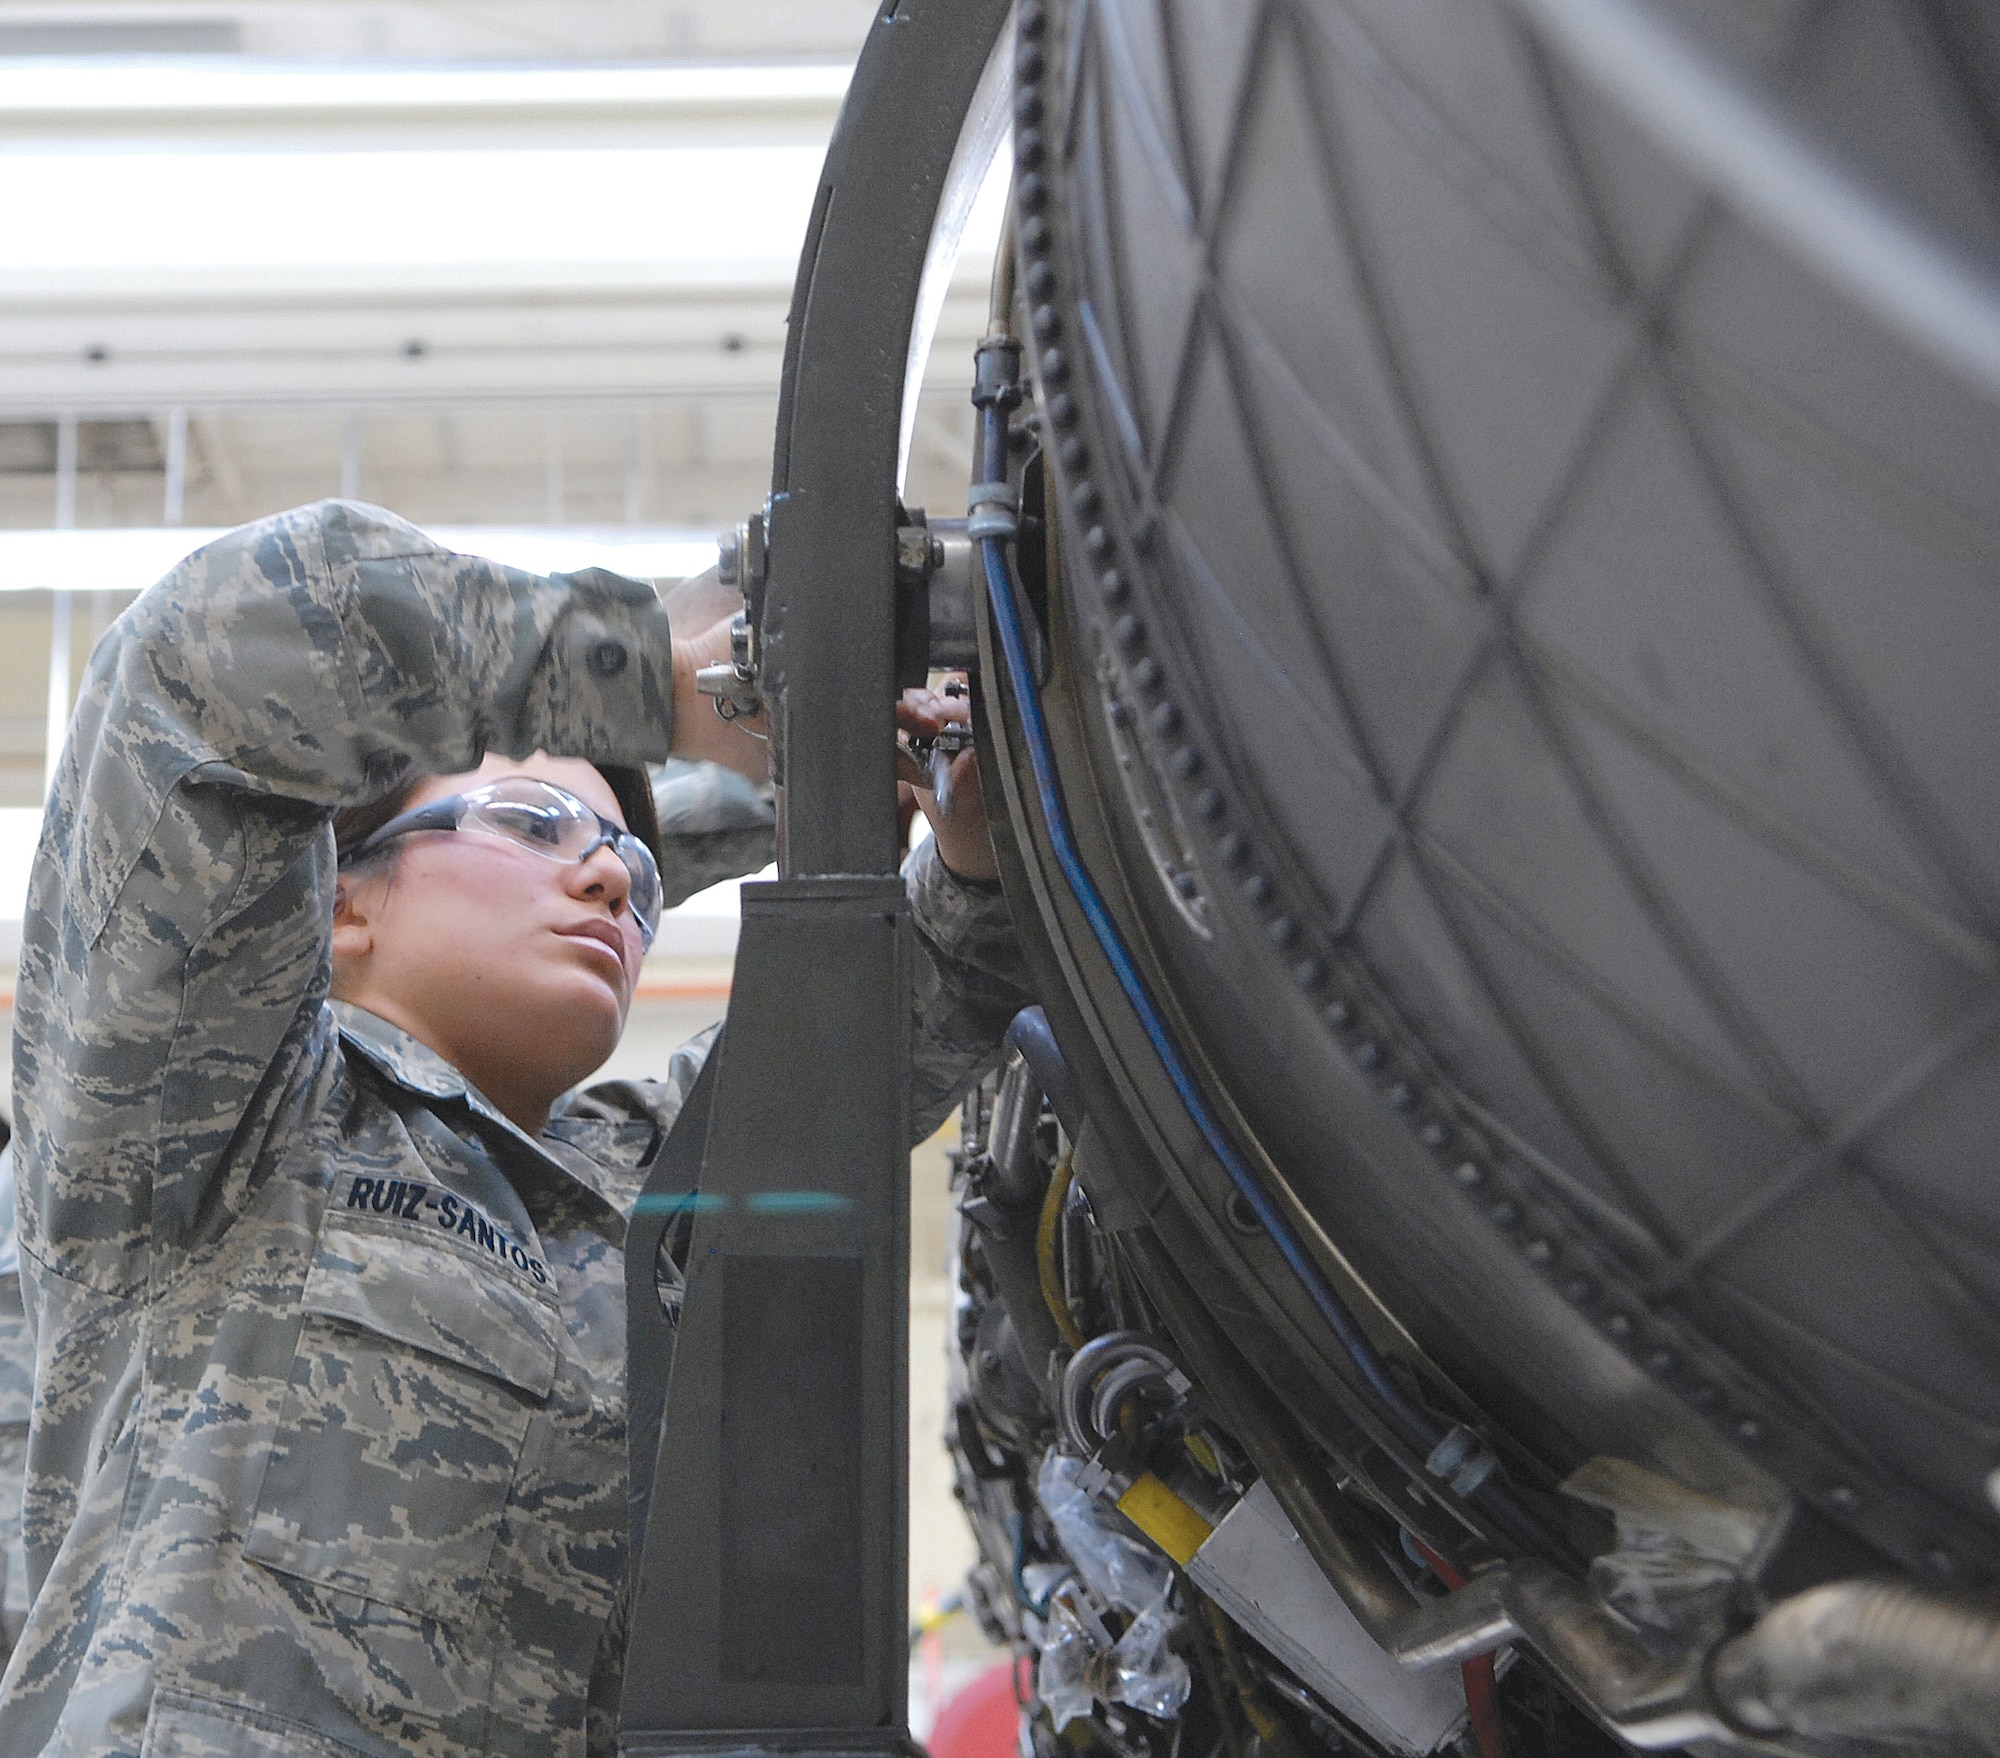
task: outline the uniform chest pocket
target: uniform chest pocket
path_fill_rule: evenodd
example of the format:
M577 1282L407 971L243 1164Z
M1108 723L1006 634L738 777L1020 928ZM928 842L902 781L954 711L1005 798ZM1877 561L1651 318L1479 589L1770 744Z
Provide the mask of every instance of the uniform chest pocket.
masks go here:
M498 1531L532 1418L554 1382L562 1322L552 1292L529 1288L494 1265L400 1227L330 1216L302 1297L305 1316L286 1398L245 1547L246 1557L290 1575L452 1625L466 1623L480 1602Z

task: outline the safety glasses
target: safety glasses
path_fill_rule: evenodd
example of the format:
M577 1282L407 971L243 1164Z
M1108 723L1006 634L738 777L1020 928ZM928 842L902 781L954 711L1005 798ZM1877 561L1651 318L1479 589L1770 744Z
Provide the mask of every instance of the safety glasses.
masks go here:
M529 777L512 777L426 804L389 820L350 852L344 865L363 858L394 838L422 831L471 832L500 837L532 853L560 863L587 861L600 847L609 846L622 861L630 878L629 904L644 947L651 947L662 909L662 881L655 859L643 842L566 790Z

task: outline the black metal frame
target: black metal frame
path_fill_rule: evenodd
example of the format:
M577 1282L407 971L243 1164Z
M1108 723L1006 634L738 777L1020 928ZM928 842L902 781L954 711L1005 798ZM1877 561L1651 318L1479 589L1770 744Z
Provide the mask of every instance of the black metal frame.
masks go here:
M762 579L745 579L758 618L760 687L769 710L781 805L780 882L746 887L728 1030L649 1177L628 1242L635 1578L619 1741L625 1753L906 1750L908 924L895 867L896 459L911 323L935 217L965 117L1007 15L1007 0L886 0L864 47L827 156L791 306ZM667 1220L693 1212L685 1298L677 1335L663 1322L653 1268Z

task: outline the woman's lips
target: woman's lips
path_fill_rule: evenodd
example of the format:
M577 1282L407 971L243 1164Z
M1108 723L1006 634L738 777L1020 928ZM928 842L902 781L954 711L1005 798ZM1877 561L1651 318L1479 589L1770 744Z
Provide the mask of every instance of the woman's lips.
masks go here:
M573 925L556 929L556 933L561 936L601 946L616 964L622 979L626 974L626 936L621 928L609 920L594 918Z

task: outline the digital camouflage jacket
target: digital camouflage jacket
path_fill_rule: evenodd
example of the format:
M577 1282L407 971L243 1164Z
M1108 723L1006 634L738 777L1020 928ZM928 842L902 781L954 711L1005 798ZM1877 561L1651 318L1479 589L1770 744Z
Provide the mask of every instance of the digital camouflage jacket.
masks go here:
M572 1098L538 1140L514 1128L438 1056L377 1018L329 1001L334 808L380 796L409 774L467 770L489 749L655 762L669 747L671 684L668 626L650 588L600 573L547 579L450 553L377 509L327 502L238 530L190 558L134 604L93 656L35 860L17 996L15 1113L20 1259L38 1353L25 1515L32 1606L0 1691L0 1752L11 1758L573 1757L608 1751L622 1655L611 1625L626 1562L623 1223L645 1162L699 1068L705 1039L680 1050L658 1084L622 1083ZM996 1041L1013 1006L1003 905L919 857L910 872L917 932L916 1108L928 1126Z

